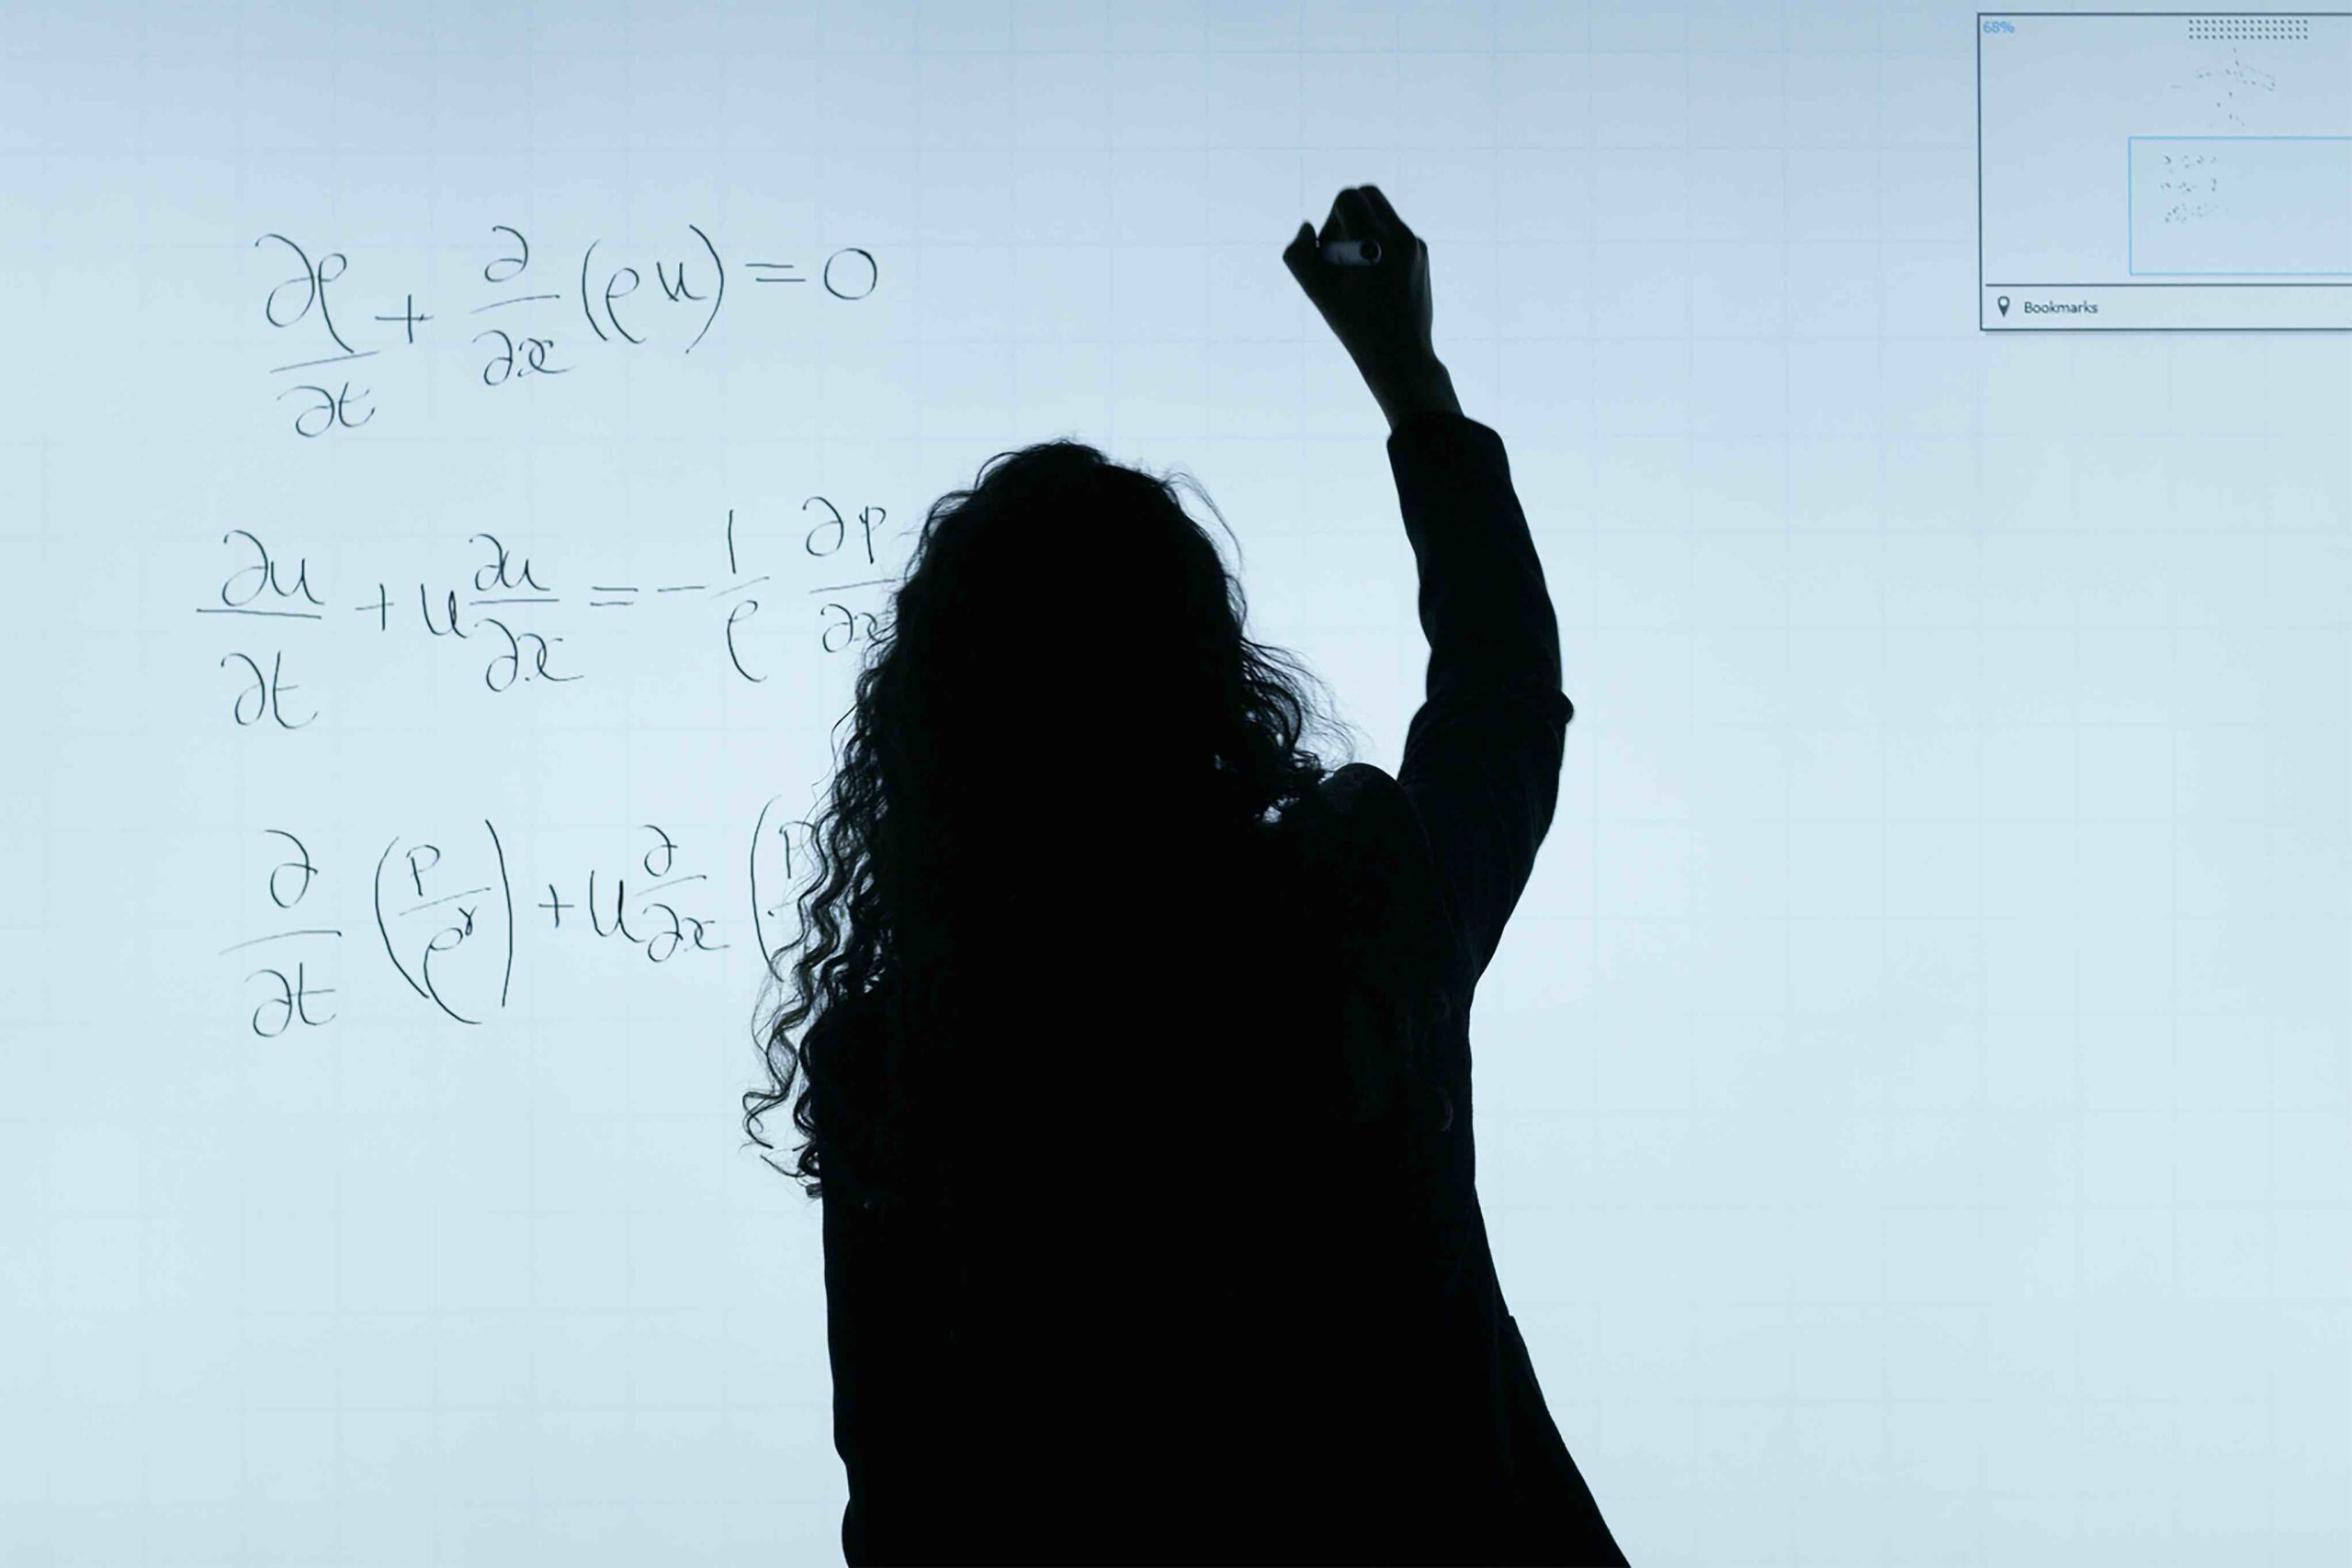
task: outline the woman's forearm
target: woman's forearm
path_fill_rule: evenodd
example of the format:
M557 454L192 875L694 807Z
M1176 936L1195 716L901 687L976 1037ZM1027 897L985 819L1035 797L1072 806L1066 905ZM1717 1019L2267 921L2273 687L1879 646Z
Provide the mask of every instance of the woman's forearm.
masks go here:
M1441 361L1433 359L1402 371L1366 376L1367 384L1386 418L1392 432L1413 416L1430 412L1462 412L1449 373Z

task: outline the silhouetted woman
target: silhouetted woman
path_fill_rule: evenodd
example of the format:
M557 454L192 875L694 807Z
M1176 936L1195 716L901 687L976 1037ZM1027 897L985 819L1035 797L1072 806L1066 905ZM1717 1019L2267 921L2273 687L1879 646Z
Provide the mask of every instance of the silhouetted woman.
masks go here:
M1463 415L1430 342L1427 252L1374 187L1341 190L1318 240L1378 242L1377 262L1340 265L1303 224L1283 259L1365 376L1392 426L1387 449L1419 575L1428 683L1396 777L1359 762L1330 770L1299 744L1312 720L1299 666L1243 636L1244 597L1170 484L1058 440L1002 455L931 509L879 650L861 673L791 970L797 994L765 1023L773 1092L745 1095L747 1130L799 1086L797 1175L822 1201L835 1436L850 1485L842 1539L848 1562L1624 1562L1555 1428L1498 1283L1474 1184L1468 1006L1551 822L1568 720L1554 610L1497 434Z

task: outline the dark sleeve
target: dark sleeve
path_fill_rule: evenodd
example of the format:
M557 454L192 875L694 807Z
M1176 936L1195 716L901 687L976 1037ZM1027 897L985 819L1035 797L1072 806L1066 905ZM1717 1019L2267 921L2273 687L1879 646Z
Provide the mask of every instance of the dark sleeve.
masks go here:
M1501 439L1491 428L1460 414L1431 412L1416 416L1395 429L1386 442L1404 523L1419 573L1419 615L1430 648L1425 700L1409 725L1397 778L1423 832L1468 985L1484 973L1527 881L1555 811L1571 703L1563 694L1559 631L1539 558L1512 484Z
M873 1446L880 1418L888 1413L875 1406L888 1393L869 1380L888 1377L889 1368L875 1340L874 1304L863 1291L864 1242L847 1197L840 1195L829 1179L822 1200L822 1233L835 1449L843 1462L850 1495L841 1530L845 1562L854 1565L876 1561L872 1517L875 1460Z

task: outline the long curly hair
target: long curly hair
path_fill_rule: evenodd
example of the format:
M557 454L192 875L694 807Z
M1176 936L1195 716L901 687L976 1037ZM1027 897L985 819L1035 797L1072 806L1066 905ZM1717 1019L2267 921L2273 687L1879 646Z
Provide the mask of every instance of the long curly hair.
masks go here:
M804 1137L792 1170L812 1201L844 1179L866 1205L938 1187L949 1167L940 1124L986 1083L982 1072L1018 1068L983 1026L994 982L1006 1010L1020 1007L1025 963L1009 944L1023 914L1042 914L1054 880L1133 874L1102 868L1103 841L1147 802L1170 877L1199 874L1205 845L1261 841L1317 813L1326 761L1301 743L1317 729L1337 730L1351 756L1355 734L1306 694L1322 684L1295 657L1245 637L1246 599L1205 529L1184 510L1180 486L1222 514L1189 475L1158 476L1114 463L1091 446L1057 439L989 457L972 488L949 491L929 508L907 574L861 668L828 800L810 827L810 885L797 897L801 934L769 954L755 1027L771 1085L742 1096L746 1133L764 1150L761 1117L798 1092L791 1121ZM1409 1001L1390 997L1392 1021L1402 1020ZM769 1010L771 985L791 990Z

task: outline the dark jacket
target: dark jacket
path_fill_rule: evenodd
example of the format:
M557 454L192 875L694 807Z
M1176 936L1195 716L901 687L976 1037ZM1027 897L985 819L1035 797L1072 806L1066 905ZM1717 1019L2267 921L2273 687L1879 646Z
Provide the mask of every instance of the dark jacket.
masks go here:
M1327 777L1317 799L1245 859L1201 854L1193 897L1158 890L1052 976L1059 1055L1008 1024L1002 1089L972 1096L970 1122L997 1128L1001 1152L957 1222L873 1210L826 1177L824 1235L836 1443L848 1472L847 1562L1624 1562L1549 1415L1522 1337L1501 1297L1476 1190L1467 1008L1549 829L1568 719L1555 615L1498 434L1460 415L1426 414L1392 432L1387 449L1420 579L1419 616L1430 648L1426 690L1396 775L1352 763ZM1379 1115L1351 1113L1376 975L1455 1003Z

